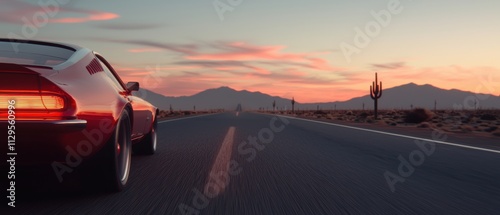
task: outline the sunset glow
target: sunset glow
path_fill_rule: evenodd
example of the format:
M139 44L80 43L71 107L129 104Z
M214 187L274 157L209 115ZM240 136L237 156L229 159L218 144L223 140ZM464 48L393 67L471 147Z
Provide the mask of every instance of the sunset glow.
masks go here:
M263 93L294 99L299 102L318 102L341 101L368 94L375 72L384 83L384 89L409 83L429 84L446 89L455 89L500 95L500 63L498 59L500 47L500 12L500 1L483 1L479 2L446 0L437 2L378 0L360 4L343 1L331 1L314 4L296 0L272 3L247 1L220 16L210 2L197 3L189 2L166 2L144 3L128 0L118 2L128 7L118 7L116 2L100 1L81 1L53 6L44 6L35 1L13 1L1 0L0 21L3 37L54 41L78 44L92 49L104 55L116 68L125 81L140 81L142 87L167 96L193 95L206 89L227 86L237 90L259 91ZM356 48L347 54L342 43Z

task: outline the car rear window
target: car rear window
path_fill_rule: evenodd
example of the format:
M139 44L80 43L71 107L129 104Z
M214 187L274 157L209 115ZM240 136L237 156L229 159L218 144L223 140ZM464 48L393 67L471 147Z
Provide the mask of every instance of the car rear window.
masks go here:
M30 42L2 41L0 41L0 63L11 63L24 65L47 66L54 66L62 63L66 61L73 55L76 50L69 47L62 46L42 43Z

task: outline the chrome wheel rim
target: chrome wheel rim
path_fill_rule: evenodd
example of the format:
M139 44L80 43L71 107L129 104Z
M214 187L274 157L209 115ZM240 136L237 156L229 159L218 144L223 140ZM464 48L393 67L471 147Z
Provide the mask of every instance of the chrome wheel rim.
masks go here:
M130 167L131 153L130 148L131 144L129 130L126 123L122 122L118 130L115 146L117 156L116 156L118 168L118 175L120 180L122 184L126 183L128 179Z
M157 135L156 131L157 127L157 123L155 120L151 133L152 131L152 137L153 151L156 151L157 145Z

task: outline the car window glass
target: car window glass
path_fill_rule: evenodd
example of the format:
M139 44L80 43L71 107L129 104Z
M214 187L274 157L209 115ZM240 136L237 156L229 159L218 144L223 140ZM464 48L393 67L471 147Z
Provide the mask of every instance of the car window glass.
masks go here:
M0 40L0 63L13 63L25 65L48 66L54 66L65 62L74 54L75 50L68 47L46 44L38 44L27 42L16 42L4 40Z
M105 73L111 80L118 91L125 91L121 84L114 75L110 68L108 68L108 66L99 59L98 60L99 62L103 68Z

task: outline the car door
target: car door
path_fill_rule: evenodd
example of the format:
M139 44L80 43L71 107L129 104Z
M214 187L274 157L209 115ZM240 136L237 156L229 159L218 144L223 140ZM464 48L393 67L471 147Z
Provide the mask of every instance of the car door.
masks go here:
M100 55L96 55L103 68L105 73L109 77L120 94L124 95L129 102L132 106L133 112L133 118L132 139L134 139L143 136L145 133L146 122L150 121L151 117L149 115L150 110L148 109L139 101L133 96L131 94L126 88L123 82L109 63Z

